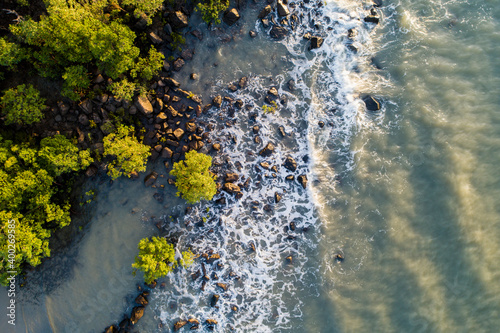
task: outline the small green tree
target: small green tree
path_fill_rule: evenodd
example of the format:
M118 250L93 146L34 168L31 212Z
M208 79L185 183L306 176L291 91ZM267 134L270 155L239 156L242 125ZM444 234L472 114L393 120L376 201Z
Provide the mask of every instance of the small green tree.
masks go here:
M134 12L134 16L139 17L143 14L146 14L147 18L148 24L152 23L151 17L152 17L160 10L164 0L122 0L122 4L125 6L130 6L135 8Z
M156 237L152 237L151 239L145 238L138 243L139 254L132 265L134 269L134 276L138 270L143 272L145 281L148 284L152 283L154 280L165 276L178 266L178 262L175 258L175 250L173 245L167 242L166 238ZM194 256L190 250L182 252L181 266L186 267L192 264Z
M227 9L229 5L229 0L201 0L197 5L196 10L199 10L201 12L202 18L208 25L213 22L218 25L221 21L219 17L221 12Z
M28 125L41 120L44 117L43 110L47 107L44 105L45 99L41 98L38 90L31 85L26 85L22 84L15 88L7 89L1 99L2 112L6 115L5 120L6 125L14 123Z
M88 75L87 70L83 65L77 65L73 66L66 67L65 72L61 77L65 80L63 86L61 94L75 101L80 100L80 94L89 88L90 84L90 79Z
M163 65L164 55L156 50L154 47L151 47L148 56L144 58L139 58L136 63L134 67L130 72L131 77L134 78L139 77L144 80L148 81L152 79L154 75L156 75L161 69Z
M133 132L133 127L131 127L120 125L117 129L116 133L112 133L103 138L104 152L104 156L110 156L115 158L108 166L108 175L110 175L114 180L124 174L130 176L130 173L134 171L141 172L145 171L147 159L150 155L150 151L149 147L137 141Z
M176 181L175 184L178 190L177 196L180 196L190 203L194 203L199 201L202 199L211 200L217 191L215 181L215 176L208 170L211 166L212 158L209 156L192 150L185 154L185 160L175 163L170 174L176 177Z
M131 101L132 100L134 95L137 88L136 84L132 82L129 82L125 77L123 80L117 81L114 82L110 84L112 94L116 97L122 99L129 101Z
M27 57L26 52L22 49L20 45L13 43L9 42L5 37L0 37L0 66L5 66L10 70L14 69L16 64L17 64Z

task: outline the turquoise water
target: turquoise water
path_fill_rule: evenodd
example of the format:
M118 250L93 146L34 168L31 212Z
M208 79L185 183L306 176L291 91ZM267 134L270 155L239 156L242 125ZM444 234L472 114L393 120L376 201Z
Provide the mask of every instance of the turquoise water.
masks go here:
M58 261L76 261L77 265L68 265L68 276L58 281L49 265L42 269L55 285L37 293L36 282L24 293L25 307L15 332L101 332L104 327L121 319L140 279L129 276L135 245L140 238L156 233L150 216L178 216L170 231L199 253L212 249L221 255L224 266L216 274L231 287L223 294L211 283L200 292L200 281L193 281L188 274L200 268L198 261L189 272L181 270L165 279L166 287L152 292L151 303L135 330L139 332L168 332L178 318L218 319L217 331L264 332L497 332L500 325L500 212L496 198L500 198L500 96L500 1L385 0L379 11L382 18L377 28L363 23L370 1L327 1L317 16L315 4L305 5L301 13L315 18L326 41L321 49L310 52L301 35L313 28L299 29L283 42L273 42L255 18L261 6L249 5L234 42L221 45L216 34L205 34L194 57L177 76L185 87L206 96L226 92L227 83L249 75L250 87L231 96L256 104L255 110L260 114L255 123L249 120L249 112L242 111L232 118L223 110L210 111L221 123L234 120L234 126L219 129L212 139L224 143L229 136L237 137L237 144L226 143L220 160L229 157L234 166L239 161L244 166L238 173L253 180L249 190L239 202L229 198L226 206L204 203L186 218L181 200L159 204L143 191L141 182L124 181L98 186L99 195L94 218L73 252L56 257ZM283 179L289 172L280 167L276 178L263 176L260 185L255 167L262 159L247 153L261 148L268 140L276 143L277 151L267 162L280 166L287 154L297 159L298 174L308 174L308 190ZM266 91L274 84L289 103L274 114L262 115L259 111ZM381 111L366 112L359 96L369 92L383 103ZM359 31L354 43L359 51L355 54L346 49L346 31L353 27ZM186 226L186 221L206 216L215 219L204 228ZM261 146L253 142L252 125L260 125ZM221 293L218 310L209 306L212 293ZM297 82L297 90L291 94L285 86L291 77ZM186 79L192 71L201 74L198 82ZM252 40L246 35L249 29L258 30L259 36ZM275 191L284 194L279 204L272 203ZM250 209L250 201L264 201L256 211ZM283 231L292 220L296 223L296 231ZM282 125L288 135L281 140L277 128ZM272 213L262 210L265 202L275 207ZM235 314L228 307L236 303L241 310ZM236 281L228 276L232 270L242 279ZM0 331L12 331L2 320ZM343 253L345 261L334 260L337 253ZM249 242L256 243L256 252L249 251ZM162 171L162 164L149 166ZM135 206L142 213L130 214ZM293 256L292 265L284 258ZM297 238L286 240L288 234Z

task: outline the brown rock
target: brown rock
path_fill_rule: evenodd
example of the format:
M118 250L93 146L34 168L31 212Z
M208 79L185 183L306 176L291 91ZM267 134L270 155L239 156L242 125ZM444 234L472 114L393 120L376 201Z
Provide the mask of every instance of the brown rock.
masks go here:
M177 128L173 133L177 140L181 140L181 139L184 134L184 130L180 129L182 128Z
M235 173L226 173L225 178L225 182L228 182L233 183L237 181L239 177L239 175Z
M161 157L164 158L171 158L173 154L173 151L167 147L166 148L165 146L161 152Z
M138 306L133 308L132 313L130 320L131 324L134 325L141 319L144 314L144 306Z
M225 183L223 187L223 190L227 192L232 194L236 193L241 192L241 191L240 187L233 183Z

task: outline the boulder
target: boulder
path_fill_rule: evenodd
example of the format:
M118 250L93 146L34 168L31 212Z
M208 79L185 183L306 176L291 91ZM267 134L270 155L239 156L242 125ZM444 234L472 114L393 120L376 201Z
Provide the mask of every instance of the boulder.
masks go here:
M219 151L221 149L221 145L217 143L214 143L212 146L212 147L215 151Z
M182 58L180 58L180 57L176 59L173 64L173 69L176 71L180 71L180 69L184 66L185 62Z
M220 297L219 295L215 294L214 294L211 299L211 306L214 307L216 306L218 301Z
M223 187L223 190L227 192L232 194L236 193L241 192L241 191L240 187L233 183L225 183Z
M226 291L228 290L228 285L224 283L216 283L217 286L223 290Z
M230 25L230 26L234 24L239 20L240 16L238 12L235 8L231 8L224 13L223 20L226 24Z
M269 142L260 152L259 155L264 156L262 157L267 157L271 156L275 149L274 145L273 144Z
M296 84L294 79L290 79L287 84L289 91L294 92L296 88Z
M85 174L88 177L92 177L96 175L98 171L98 168L94 165L92 164L86 169Z
M268 5L259 13L258 18L262 19L263 18L264 18L271 13L272 9L273 8L269 5Z
M308 180L306 175L301 175L297 177L298 182L302 185L304 189L306 188Z
M167 147L166 148L165 146L161 152L161 157L164 158L171 158L173 154L173 151Z
M217 325L218 322L214 319L207 319L206 322L208 325Z
M379 17L375 15L369 15L365 17L364 20L366 22L377 24L379 23Z
M222 96L218 95L214 97L212 101L212 104L217 107L220 107L222 103Z
M242 89L246 88L248 85L248 77L244 77L240 78L240 79L238 83L239 87Z
M189 322L185 320L181 320L177 321L174 325L174 331L178 331L179 330L183 327Z
M149 34L149 38L153 44L160 44L164 41L154 32L150 32Z
M277 91L276 87L272 87L268 90L268 94L273 96L275 97L279 97L278 91Z
M135 300L135 303L139 304L144 306L148 304L148 301L143 292L142 294L138 295Z
M196 128L196 124L192 122L187 122L189 123L186 123L185 127L187 132L193 133L195 132L197 127Z
M283 4L282 1L278 0L277 4L277 8L278 14L280 17L284 17L289 15L290 13L288 8L287 5Z
M112 325L106 328L105 329L104 333L116 333L118 332L118 328L116 326Z
M366 96L362 98L362 99L365 104L367 110L370 111L376 111L380 110L380 104L373 96L369 95Z
M83 113L79 115L78 120L80 124L84 126L88 126L90 123L88 117L84 114Z
M170 87L174 87L175 88L180 86L180 83L172 78L168 77L166 78L164 78L163 81L165 84L166 85Z
M285 38L288 34L288 30L286 28L278 26L273 26L273 27L270 32L270 36L275 39L277 40L281 40Z
M143 94L139 95L136 102L135 101L135 105L139 111L146 115L154 113L153 112L153 108L151 103L147 97L146 95L141 95Z
M182 128L177 128L173 133L177 140L181 140L181 139L184 134L184 130L180 129Z
M278 192L275 192L275 203L279 203L281 201L282 197Z
M283 165L285 168L293 172L296 171L297 167L297 163L296 162L291 156L287 156Z
M153 185L156 181L158 177L158 173L154 171L145 177L144 182L145 186L148 187Z
M130 320L131 324L134 325L141 319L144 314L144 306L141 305L133 308Z
M226 173L225 178L225 182L233 183L235 182L239 179L239 175L235 173Z
M257 37L257 33L255 31L251 30L250 32L249 30L249 35L251 38L255 38Z
M321 37L316 36L312 36L310 40L310 49L316 49L321 47L324 41L325 40Z
M171 13L168 17L170 25L174 28L179 29L180 29L184 28L188 26L188 17L181 11L176 11Z

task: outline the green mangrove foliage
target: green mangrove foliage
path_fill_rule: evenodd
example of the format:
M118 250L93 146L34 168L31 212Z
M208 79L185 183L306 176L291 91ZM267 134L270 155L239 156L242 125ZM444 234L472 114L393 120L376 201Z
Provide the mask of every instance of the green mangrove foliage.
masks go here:
M229 4L229 0L201 0L197 5L196 9L200 11L203 20L208 24L213 23L217 24L221 23L220 17L220 13L224 11L228 8Z
M150 155L150 151L149 147L137 141L134 135L134 128L123 125L119 125L115 133L112 133L103 138L104 152L104 156L109 156L114 158L108 166L108 175L115 179L124 174L128 176L133 172L142 172L146 170L146 165L147 159Z
M9 89L4 92L4 94L0 100L0 105L2 109L2 113L5 114L5 124L21 124L28 125L40 121L44 115L43 110L46 108L44 99L40 97L39 91L31 85L26 85L22 84L14 88Z
M62 185L62 180L56 180L58 176L74 171L78 171L88 166L93 161L87 152L79 152L76 146L63 136L43 139L40 147L31 146L26 143L16 144L9 140L4 140L0 135L0 284L6 285L9 275L8 271L20 272L24 264L35 266L41 263L41 259L50 255L49 244L49 239L53 231L70 223L68 192L70 187ZM12 228L15 233L15 251L11 251L11 257L9 257L9 235Z
M135 44L136 34L126 25L117 19L113 20L110 15L105 14L105 10L112 2L105 0L91 1L61 0L45 0L48 15L42 15L38 21L28 18L21 21L16 25L11 25L9 30L29 48L30 60L41 76L64 79L63 95L75 100L79 99L79 94L88 89L90 84L86 68L94 66L113 79L128 75L137 83L141 80L149 80L160 70L163 63L163 55L151 48L148 55L140 58L140 50ZM12 56L0 50L0 63L6 66L12 66L22 58L23 51L2 38L1 44L11 49ZM160 6L159 1L122 1L132 4L137 8L153 8L149 6Z
M122 0L122 6L130 6L135 8L134 13L135 17L139 17L145 13L147 20L148 24L152 23L151 17L153 17L161 8L164 0Z
M175 184L178 190L177 196L180 196L190 203L194 203L204 199L211 200L216 193L215 175L214 175L208 170L211 166L212 158L209 156L192 150L185 154L185 161L180 161L174 164L173 170L169 173L177 178Z
M134 269L134 276L138 270L144 272L144 279L147 284L151 284L154 280L165 276L178 266L178 262L175 258L175 250L173 245L167 242L166 238L156 237L152 237L151 239L145 238L138 243L139 254L132 265ZM192 252L190 250L182 252L182 259L180 259L181 266L186 267L192 264L194 256Z

